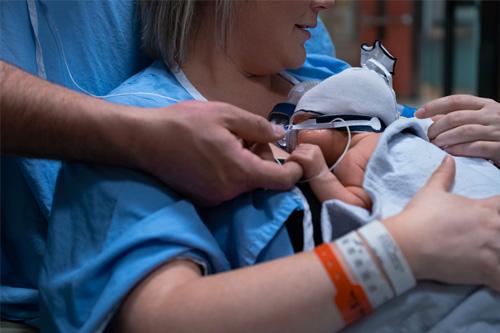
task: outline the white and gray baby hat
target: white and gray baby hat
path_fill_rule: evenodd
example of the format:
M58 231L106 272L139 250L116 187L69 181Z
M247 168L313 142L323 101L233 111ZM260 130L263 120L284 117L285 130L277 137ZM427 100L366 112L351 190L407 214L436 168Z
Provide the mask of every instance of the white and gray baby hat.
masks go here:
M317 84L302 95L296 106L294 116L306 112L322 116L326 115L333 116L352 116L375 117L379 119L385 127L399 118L400 114L394 91L392 87L392 74L396 60L377 40L374 45L370 47L365 44L362 47L362 67L352 67L332 76Z

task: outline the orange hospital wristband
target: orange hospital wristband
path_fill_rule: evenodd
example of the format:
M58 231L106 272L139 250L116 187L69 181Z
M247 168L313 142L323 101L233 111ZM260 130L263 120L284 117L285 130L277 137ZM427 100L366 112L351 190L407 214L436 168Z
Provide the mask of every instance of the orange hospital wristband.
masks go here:
M335 246L325 243L315 248L315 253L319 258L323 265L336 289L336 294L334 298L334 302L339 310L346 324L347 325L352 323L371 313L372 311L372 307L363 289L360 285L353 282L348 276L330 246Z

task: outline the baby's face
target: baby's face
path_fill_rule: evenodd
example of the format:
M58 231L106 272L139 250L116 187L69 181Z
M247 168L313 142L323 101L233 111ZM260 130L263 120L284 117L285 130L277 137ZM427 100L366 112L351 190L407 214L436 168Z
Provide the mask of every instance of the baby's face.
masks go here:
M338 159L344 150L347 143L347 133L339 130L329 129L325 129L321 130L303 130L298 133L298 143L306 143L318 145L322 151L326 161L329 166L333 165Z

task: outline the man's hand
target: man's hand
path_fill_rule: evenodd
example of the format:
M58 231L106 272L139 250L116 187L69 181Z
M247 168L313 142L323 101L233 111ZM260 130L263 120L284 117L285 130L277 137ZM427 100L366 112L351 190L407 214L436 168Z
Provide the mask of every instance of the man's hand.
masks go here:
M266 143L276 141L284 134L282 129L273 126L265 119L225 103L207 102L185 102L162 108L147 109L115 104L77 93L42 80L0 60L0 96L2 153L115 165L139 168L152 174L172 188L199 203L211 205L233 198L242 193L257 188L264 188L280 190L289 189L302 176L302 170L296 165L281 166L246 149L256 143Z
M500 103L493 100L489 99L466 95L454 95L441 98L430 102L426 104L415 113L415 117L422 118L432 117L434 123L429 127L428 134L430 141L453 155L462 156L481 157L491 160L500 168Z
M267 143L276 141L285 134L281 128L272 125L266 119L225 103L188 101L164 108L135 110L131 124L135 128L134 141L132 145L133 153L138 159L135 163L138 167L151 173L175 190L204 205L214 205L233 198L242 193L258 188L281 190L289 189L301 176L300 168L279 165L275 162L263 159L248 148L254 143Z

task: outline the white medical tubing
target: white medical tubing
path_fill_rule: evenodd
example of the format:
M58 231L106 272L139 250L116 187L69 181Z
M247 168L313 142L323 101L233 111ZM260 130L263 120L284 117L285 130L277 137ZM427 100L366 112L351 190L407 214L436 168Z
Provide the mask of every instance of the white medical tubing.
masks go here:
M30 22L33 32L35 39L35 47L37 68L38 76L46 80L47 79L43 55L43 50L41 46L39 35L39 26L38 13L36 4L34 0L27 0L27 4L29 13Z
M68 74L71 81L80 91L86 94L96 98L103 99L114 97L125 96L149 96L163 98L170 101L175 102L180 102L180 100L167 96L160 94L148 92L128 92L111 94L103 95L97 95L93 94L80 86L75 80L69 67L68 62L66 57L62 40L60 36L59 31L55 25L49 17L46 17L51 27L55 34L58 47L60 49L63 61ZM39 39L37 34L34 35L37 41L37 46L39 43ZM27 0L29 4L33 0Z
M351 142L352 135L349 126L345 125L346 129L348 133L348 139L345 147L342 153L336 162L330 167L326 170L310 178L300 181L298 182L301 183L309 182L312 180L319 177L324 175L327 172L332 172L337 165L342 161L346 154L350 146ZM335 118L331 123L338 121L345 123L345 121L341 118ZM338 127L336 128L340 127L342 126L336 126Z

